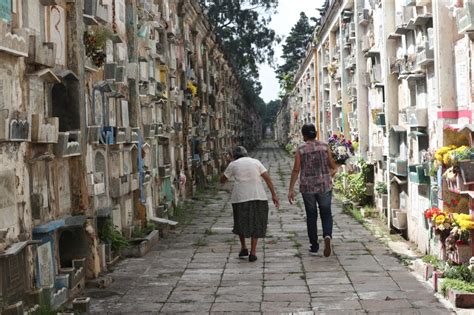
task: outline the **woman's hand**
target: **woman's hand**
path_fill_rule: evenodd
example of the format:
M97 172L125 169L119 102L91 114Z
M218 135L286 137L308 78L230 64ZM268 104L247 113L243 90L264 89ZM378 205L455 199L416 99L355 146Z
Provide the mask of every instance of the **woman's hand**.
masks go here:
M276 208L279 209L280 205L280 203L278 197L276 195L272 195L272 200Z
M294 190L290 190L288 193L288 201L291 203L289 204L293 204L295 199L295 195Z

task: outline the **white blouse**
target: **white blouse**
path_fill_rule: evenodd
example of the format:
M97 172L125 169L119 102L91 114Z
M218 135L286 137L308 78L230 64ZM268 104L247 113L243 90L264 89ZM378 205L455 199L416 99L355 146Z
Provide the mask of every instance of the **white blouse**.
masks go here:
M259 160L248 157L242 157L230 163L224 173L224 175L227 179L235 181L231 195L231 203L239 203L254 200L268 200L263 184L261 174L262 174L268 171Z

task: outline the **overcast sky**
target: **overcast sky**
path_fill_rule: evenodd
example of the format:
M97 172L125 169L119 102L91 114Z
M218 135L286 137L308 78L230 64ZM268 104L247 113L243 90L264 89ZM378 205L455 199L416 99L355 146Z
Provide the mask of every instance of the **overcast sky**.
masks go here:
M275 30L278 35L286 37L296 22L298 21L300 12L304 11L308 17L318 16L317 8L321 7L324 0L279 0L278 13L273 16L270 26ZM269 66L265 64L260 66L260 81L263 88L260 96L267 102L278 98L279 86L274 70ZM275 56L278 57L281 55L281 46L284 42L283 40L280 46L276 47Z

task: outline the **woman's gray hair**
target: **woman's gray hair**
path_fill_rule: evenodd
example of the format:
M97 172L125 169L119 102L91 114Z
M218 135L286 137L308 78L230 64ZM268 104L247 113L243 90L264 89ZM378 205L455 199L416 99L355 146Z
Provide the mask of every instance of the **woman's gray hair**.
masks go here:
M232 149L232 157L236 160L243 157L248 157L248 153L246 149L242 146L237 146Z

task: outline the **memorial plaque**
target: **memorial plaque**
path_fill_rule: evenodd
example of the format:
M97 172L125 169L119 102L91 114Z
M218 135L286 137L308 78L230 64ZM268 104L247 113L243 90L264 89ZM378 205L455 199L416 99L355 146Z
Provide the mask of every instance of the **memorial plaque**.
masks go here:
M121 175L120 172L120 152L116 151L110 153L109 165L110 167L110 177L113 178L117 178Z
M114 45L112 41L111 40L107 40L106 43L106 63L113 63L114 61Z
M122 229L121 212L120 207L118 204L112 211L112 218L113 224L120 232Z
M124 161L123 166L123 173L126 174L130 174L133 172L132 165L132 151L126 150L123 153L123 157Z
M131 226L133 221L133 213L132 200L133 199L129 198L125 200L125 210L126 216L125 215L126 222L125 220L126 226Z
M126 17L126 13L125 0L116 0L115 2L117 18L116 19L117 30L120 35L125 36L126 34L126 23L125 25Z
M9 109L11 105L12 101L12 88L11 84L12 80L11 78L10 71L5 69L0 69L0 110L5 109Z
M121 61L125 61L128 59L127 56L127 48L125 44L123 43L116 43L115 46L115 53L116 61L120 62Z
M128 105L128 101L124 100L121 100L121 107L122 123L124 127L128 127L130 125L129 118Z
M469 99L470 101L469 70L469 43L470 39L466 37L455 43L455 66L456 84L457 104L458 108L467 108L470 104Z
M52 253L51 247L51 243L47 242L37 247L38 265L38 275L40 287L48 287L54 284L54 269Z
M8 171L4 171L0 172L0 229L8 228L16 225L16 219L17 215L16 206L16 188L15 172L12 170Z
M23 21L24 22L23 27L28 28L33 31L33 33L39 34L42 28L41 25L41 21L45 19L39 18L43 13L43 7L39 1L22 1L23 7L22 9ZM4 0L0 0L0 2L2 1Z
M48 208L48 183L47 178L48 178L47 174L48 170L44 161L42 162L38 162L32 165L31 171L32 175L33 187L33 194L37 194L42 196L42 204L38 206L44 208Z
M45 114L43 115L48 116L48 112L45 112L44 99L44 85L43 81L37 78L31 77L29 81L29 102L30 110L34 113ZM0 99L0 103L2 102Z
M95 104L93 109L94 123L95 124L99 125L103 124L104 110L102 93L100 91L96 90L95 90L93 95Z
M59 205L59 212L63 213L69 210L71 206L70 184L69 177L69 168L67 164L68 163L67 159L62 161L58 161L57 173L56 174L58 180L56 184L58 193Z
M104 174L106 174L107 173L106 168L106 162L105 158L104 153L100 152L97 152L95 155L95 171L96 173L100 172Z
M64 9L58 5L53 6L49 6L45 7L47 13L45 21L46 25L45 29L49 29L49 32L46 36L46 41L51 42L56 44L56 56L55 60L56 64L62 65L66 66L66 51L67 47L66 34L66 14Z
M109 119L109 126L115 126L117 125L116 120L116 99L114 98L109 97L108 99Z
M12 11L11 0L0 0L0 19L1 19L7 23L10 24L12 20Z

